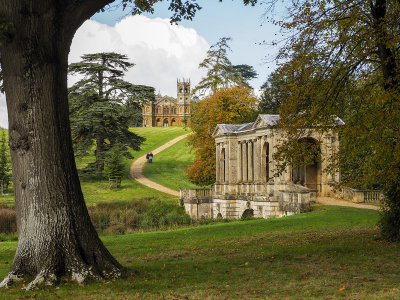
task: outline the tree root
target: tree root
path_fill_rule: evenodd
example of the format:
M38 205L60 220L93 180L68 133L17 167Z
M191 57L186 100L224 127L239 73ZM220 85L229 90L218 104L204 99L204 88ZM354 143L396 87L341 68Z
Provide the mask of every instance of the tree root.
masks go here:
M23 276L17 275L13 273L10 272L3 280L0 284L0 288L9 288L15 281L19 281L23 279Z

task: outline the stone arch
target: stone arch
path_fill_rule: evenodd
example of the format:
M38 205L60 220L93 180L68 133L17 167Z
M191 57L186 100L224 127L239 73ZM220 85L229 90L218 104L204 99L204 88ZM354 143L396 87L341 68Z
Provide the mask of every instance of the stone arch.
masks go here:
M165 118L163 122L163 126L166 127L170 126L169 125L169 122L167 118Z
M174 117L171 121L170 127L171 126L176 126L176 121Z
M262 177L264 182L268 182L270 177L270 147L268 142L265 142L262 149L262 160L261 164L262 168Z
M313 157L310 159L313 161L304 162L297 167L292 168L292 180L294 183L302 185L311 189L316 189L319 193L321 190L320 188L321 184L321 149L318 142L314 138L308 137L299 139L298 142L303 144L304 149L308 149L313 152ZM306 159L303 157L299 158L304 161Z
M254 217L254 210L249 208L245 210L242 215L241 218L245 218Z
M159 119L158 117L156 120L156 126L160 127L161 125L162 127L161 121L160 117Z

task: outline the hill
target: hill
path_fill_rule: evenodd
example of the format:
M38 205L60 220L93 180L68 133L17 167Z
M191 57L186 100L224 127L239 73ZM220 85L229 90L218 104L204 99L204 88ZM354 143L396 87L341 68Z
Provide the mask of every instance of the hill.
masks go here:
M107 283L90 282L87 286L80 286L70 281L62 281L57 289L49 287L35 292L21 292L19 283L10 290L0 290L0 299L30 298L125 299L297 299L311 298L320 299L342 298L361 299L395 298L399 297L400 275L400 249L397 244L391 244L380 240L375 225L378 215L375 211L340 207L318 207L314 212L278 219L239 221L160 232L154 232L120 236L108 236L102 238L109 250L122 264L139 272L136 276ZM0 247L0 277L5 276L11 262L16 246L16 242L1 242Z
M93 205L99 202L126 201L134 199L140 199L150 197L167 200L172 200L173 197L144 186L136 182L129 179L129 168L132 161L133 160L125 159L125 174L122 179L122 188L110 190L107 180L97 179L81 179L81 185L87 205ZM146 138L146 140L142 146L140 151L132 151L132 155L137 158L158 147L170 140L178 136L186 134L188 131L180 127L138 127L130 129L134 132ZM76 162L78 169L81 169L89 163L94 161L94 155L86 157L80 157L76 158ZM0 205L14 206L14 199L12 195L6 196L0 196Z

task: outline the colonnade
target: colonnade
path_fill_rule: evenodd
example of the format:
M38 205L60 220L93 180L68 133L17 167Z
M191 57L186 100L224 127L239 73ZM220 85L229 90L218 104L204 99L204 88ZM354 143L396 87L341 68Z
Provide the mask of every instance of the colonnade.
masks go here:
M217 143L216 152L216 181L219 183L243 183L268 182L270 178L271 160L270 149L270 145L264 137L259 137L255 138L245 140ZM235 145L230 144L235 142Z

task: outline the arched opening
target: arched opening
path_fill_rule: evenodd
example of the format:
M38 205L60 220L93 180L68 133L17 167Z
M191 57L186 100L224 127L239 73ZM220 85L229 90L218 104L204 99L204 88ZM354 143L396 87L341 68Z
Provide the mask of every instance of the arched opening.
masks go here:
M160 127L161 125L161 120L162 119L158 118L156 120L156 126Z
M249 218L254 217L254 210L252 209L246 209L243 213L241 217L241 218L246 219L244 218Z
M225 182L226 178L226 160L225 149L224 147L221 151L221 176L222 182Z
M320 186L321 184L321 152L320 147L318 143L315 139L311 138L303 138L298 140L299 146L300 151L305 154L300 155L299 159L297 162L298 167L293 167L292 172L292 180L294 183L302 185L311 189L316 189L319 193L321 190Z
M168 119L164 119L164 123L163 121L164 127L168 127L169 125Z
M263 146L262 153L262 173L264 183L269 181L270 171L270 154L269 143L267 142L265 142Z
M171 121L171 126L176 126L176 120L173 118Z

